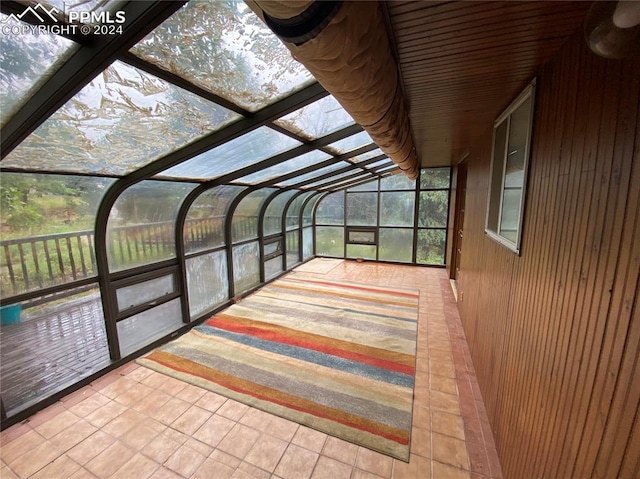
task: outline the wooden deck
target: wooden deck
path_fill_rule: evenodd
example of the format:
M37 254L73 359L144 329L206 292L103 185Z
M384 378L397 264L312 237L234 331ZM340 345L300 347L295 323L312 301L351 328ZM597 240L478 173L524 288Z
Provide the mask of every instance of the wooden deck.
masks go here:
M110 361L100 296L95 294L45 308L33 314L27 310L21 322L14 325L4 325L0 327L0 390L7 413L11 415L43 398L61 390L109 365Z

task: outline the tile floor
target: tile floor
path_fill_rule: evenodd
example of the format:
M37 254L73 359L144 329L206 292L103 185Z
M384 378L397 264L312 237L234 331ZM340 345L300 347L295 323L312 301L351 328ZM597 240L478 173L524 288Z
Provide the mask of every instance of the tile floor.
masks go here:
M131 362L0 434L0 478L69 479L87 478L164 479L178 478L209 479L279 478L284 479L407 479L478 479L503 477L463 331L445 270L345 261L319 277L419 289L421 294L418 333L417 364L411 456L408 464L271 415L175 379L164 376Z

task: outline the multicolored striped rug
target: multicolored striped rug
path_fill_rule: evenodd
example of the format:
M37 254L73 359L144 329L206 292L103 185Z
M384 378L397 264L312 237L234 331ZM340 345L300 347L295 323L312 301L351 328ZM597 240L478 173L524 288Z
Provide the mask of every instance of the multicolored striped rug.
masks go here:
M139 360L141 364L260 409L402 460L408 461L411 430L418 306L418 292L331 281L291 274L270 284L172 342L158 348Z

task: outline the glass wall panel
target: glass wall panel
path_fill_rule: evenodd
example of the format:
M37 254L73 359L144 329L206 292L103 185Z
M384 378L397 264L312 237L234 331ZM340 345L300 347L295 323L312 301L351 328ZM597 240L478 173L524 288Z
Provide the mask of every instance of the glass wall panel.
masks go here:
M300 142L264 126L207 151L197 156L166 170L158 175L158 177L208 180L248 166L298 146Z
M381 228L379 236L379 259L384 260L402 262L412 262L413 248L413 229Z
M110 270L115 271L160 261L175 257L176 253L175 242L175 226L178 210L185 197L196 185L188 183L173 183L148 180L135 184L122 193L113 206L110 213L107 226L107 252Z
M338 154L344 154L352 151L363 146L374 143L370 136L365 130L361 132L343 139L333 143L328 146L328 149Z
M291 113L279 119L275 123L288 130L310 140L322 137L353 124L354 122L350 115L343 109L333 96L328 96Z
M320 256L325 256L344 257L344 227L326 226L316 226L316 254Z
M381 208L380 215L380 226L413 226L414 222L415 200L415 191L408 192L382 192L380 195Z
M1 172L0 180L0 209L2 217L2 231L0 263L0 295L4 298L97 275L95 255L95 236L94 232L97 210L104 194L114 179L72 176Z
M438 190L434 191L421 191L420 193L419 226L424 227L446 228L447 226L449 192L445 190Z
M118 288L116 293L119 311L124 311L154 300L175 292L175 278L173 274L167 275L131 285Z
M188 254L225 245L224 226L228 208L233 199L245 188L229 185L222 185L206 191L197 198L190 207L185 221L184 234L185 249Z
M313 256L313 227L304 227L303 230L303 260L306 260Z
M442 265L444 264L445 256L446 230L439 229L437 230L418 230L417 253L417 263L421 264Z
M251 111L255 111L313 82L313 77L303 66L294 60L288 50L263 22L249 8L244 2L234 1L190 1L131 50L135 55L176 74L203 88Z
M9 418L25 408L68 387L70 374L74 380L79 381L108 366L111 362L106 335L104 314L98 285L94 283L53 296L35 298L27 303L16 303L3 306L0 312L2 319L0 342L0 394Z
M283 260L282 256L278 256L278 257L270 259L265 262L265 280L269 280L272 279L283 271L283 267L282 262Z
M321 199L316 210L316 224L339 225L344 225L344 191L339 191L328 195Z
M372 226L376 226L378 221L377 214L377 193L352 192L348 192L346 199L346 211L347 225Z
M4 126L6 122L45 80L75 51L77 44L63 37L43 32L36 35L29 30L27 24L0 12L0 20L3 30L0 36L0 125ZM27 31L20 30L18 34L5 33L3 29L21 28L27 27Z
M313 211L315 206L320 198L320 194L317 194L307 202L304 208L303 215L303 226L313 225Z
M376 251L377 247L374 245L371 246L367 245L347 244L347 258L359 258L375 260L376 258Z
M125 319L117 323L117 330L121 355L124 357L135 352L157 340L169 334L183 326L181 307L181 300L177 298L173 300Z
M229 295L227 260L225 251L218 251L207 254L186 259L187 286L189 301L190 315L191 319L195 319L228 299Z
M420 175L420 189L448 189L450 182L450 168L432 168L422 169Z
M236 114L174 85L117 60L72 98L40 126L3 160L3 166L8 166L40 170L124 175L162 156L239 118Z
M232 240L234 243L249 239L258 238L258 216L265 200L277 190L270 188L263 188L250 193L239 202L233 214L232 223Z
M405 174L394 175L385 177L380 180L380 190L415 190L416 180L409 179Z
M287 269L290 269L298 263L300 262L299 239L299 230L287 232L286 239L286 253Z
M256 184L260 182L276 178L276 177L292 173L300 169L314 165L331 157L331 156L319 150L315 150L308 153L283 162L271 167L263 169L257 172L240 178L233 181L239 183Z
M252 288L260 283L260 259L259 244L257 241L236 246L233 247L233 264L234 286L236 295L240 294Z
M286 217L286 229L289 230L300 227L300 210L306 198L308 198L314 192L306 192L296 197L290 205L287 210Z
M292 196L299 192L295 190L291 190L287 191L284 191L271 200L265 211L264 220L264 235L266 236L277 233L282 232L282 217L286 204Z

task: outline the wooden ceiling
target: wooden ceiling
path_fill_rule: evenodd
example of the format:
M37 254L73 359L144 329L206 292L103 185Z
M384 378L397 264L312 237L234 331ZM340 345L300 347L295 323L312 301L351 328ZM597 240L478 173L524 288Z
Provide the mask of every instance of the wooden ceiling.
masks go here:
M591 2L483 1L442 2L420 1L393 1L386 4L397 51L418 157L424 167L456 164L471 145L533 78L540 66L553 56L570 35L580 28Z

